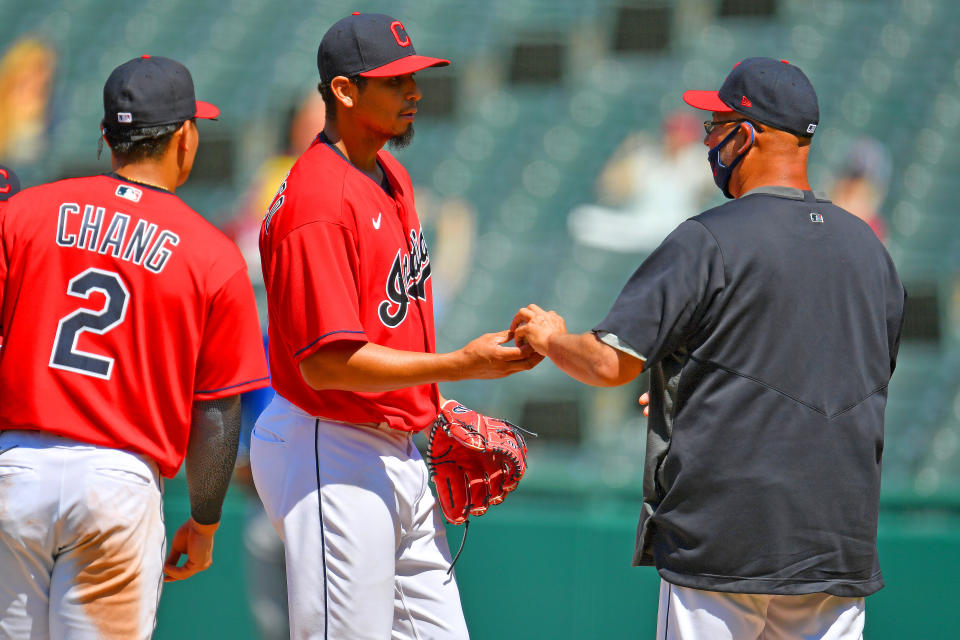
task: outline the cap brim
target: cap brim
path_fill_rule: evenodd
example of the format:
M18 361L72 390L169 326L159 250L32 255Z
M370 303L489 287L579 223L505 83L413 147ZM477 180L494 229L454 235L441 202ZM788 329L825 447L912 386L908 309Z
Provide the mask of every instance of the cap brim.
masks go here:
M688 90L683 93L682 98L687 104L701 110L716 112L733 112L734 110L719 98L718 91L698 90Z
M435 58L417 55L413 55L404 57L382 66L359 74L364 77L389 77L413 73L429 67L446 66L450 64L449 60Z
M197 100L196 103L196 112L195 117L201 119L217 119L220 114L219 108L211 103Z

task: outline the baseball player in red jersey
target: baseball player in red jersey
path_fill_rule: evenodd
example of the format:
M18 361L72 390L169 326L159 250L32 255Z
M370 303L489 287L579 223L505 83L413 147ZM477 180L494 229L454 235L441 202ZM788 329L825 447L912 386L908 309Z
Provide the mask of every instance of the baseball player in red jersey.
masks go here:
M162 578L179 580L210 566L214 534L236 455L240 421L239 393L268 384L252 288L238 248L173 194L190 174L199 139L194 118L216 118L218 108L195 100L192 78L185 66L166 58L142 56L116 68L105 84L102 132L113 154L112 174L65 180L22 191L8 202L0 221L0 325L5 342L0 360L0 627L4 638L147 638L152 634ZM162 477L173 477L185 458L192 516L176 533L164 566L165 538L161 506Z
M451 557L424 463L412 441L411 434L429 426L437 415L441 399L436 382L475 378L496 378L533 367L540 359L529 351L504 345L511 337L508 331L481 336L455 352L435 354L431 262L415 207L410 177L383 145L409 142L420 93L413 72L450 62L417 55L401 22L380 14L354 14L334 24L323 37L318 54L321 91L328 109L325 129L288 173L261 227L260 250L269 306L269 354L276 397L259 418L251 438L251 462L255 482L268 514L285 543L292 638L401 638L462 639L468 636L454 575L448 575Z

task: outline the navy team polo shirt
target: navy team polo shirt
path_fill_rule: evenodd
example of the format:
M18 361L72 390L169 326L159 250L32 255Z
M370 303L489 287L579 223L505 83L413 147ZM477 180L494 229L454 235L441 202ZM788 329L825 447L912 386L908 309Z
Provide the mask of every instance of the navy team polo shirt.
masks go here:
M682 586L716 591L789 595L822 592L840 596L865 596L883 587L876 546L884 413L888 382L895 367L904 315L905 292L889 254L866 223L817 194L784 187L762 187L682 223L633 274L604 320L593 329L606 343L643 358L651 375L651 398L641 515L633 564L656 566L663 579Z

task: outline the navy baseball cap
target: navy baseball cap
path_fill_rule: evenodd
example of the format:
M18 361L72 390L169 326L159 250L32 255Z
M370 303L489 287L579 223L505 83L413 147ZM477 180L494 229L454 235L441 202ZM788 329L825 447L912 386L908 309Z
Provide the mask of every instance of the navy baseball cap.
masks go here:
M322 38L317 55L317 63L322 83L328 83L337 76L386 77L409 74L429 67L450 65L449 60L416 55L411 39L401 22L385 14L362 14L356 12L335 23Z
M5 201L20 191L20 183L18 178L12 170L0 165L0 202Z
M117 66L107 80L103 89L104 109L103 125L110 130L134 129L179 123L192 118L215 119L219 116L219 109L213 104L196 100L192 77L188 69L179 62L164 57L144 55Z
M688 104L699 109L718 112L736 112L757 121L802 137L812 137L819 122L819 112L817 96L811 83L801 70L787 61L761 57L751 57L738 62L729 73L718 91L690 90L683 93L683 100Z

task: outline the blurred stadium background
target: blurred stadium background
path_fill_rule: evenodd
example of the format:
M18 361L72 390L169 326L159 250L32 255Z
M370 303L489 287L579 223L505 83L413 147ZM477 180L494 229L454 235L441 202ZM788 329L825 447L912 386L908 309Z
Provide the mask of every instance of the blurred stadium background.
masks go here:
M386 12L405 22L419 53L451 58L453 66L418 73L423 95L414 143L399 154L422 193L433 250L450 254L451 274L433 270L440 290L438 349L450 351L478 334L506 327L517 308L532 301L562 313L573 331L585 331L603 316L642 254L599 250L576 243L567 228L568 211L596 199L596 179L623 139L639 131L655 136L686 88L716 88L736 61L754 54L788 59L806 72L820 95L821 121L811 155L812 184L826 191L858 143L866 138L880 149L880 218L888 245L911 295L900 362L889 392L880 555L889 586L868 600L867 638L958 638L960 548L960 230L956 209L960 181L960 4L952 0L359 0L349 3L324 0L169 0L135 3L118 0L0 0L0 161L16 170L25 185L110 169L96 153L103 81L115 66L142 53L174 57L192 69L199 97L222 107L221 120L201 125L202 146L193 178L179 193L186 202L224 228L249 215L247 198L266 162L280 151L291 108L316 84L315 49L327 26L351 11ZM528 477L511 499L475 523L457 570L472 637L588 638L648 638L654 634L658 580L654 570L629 567L640 494L645 427L635 400L647 380L625 388L600 391L575 384L548 364L505 381L446 385L445 393L488 413L506 415L536 432ZM251 500L239 487L228 498L213 569L186 582L165 586L156 638L256 638L247 591L250 583L268 583L245 562L243 535ZM167 482L167 526L176 527L189 512L183 477ZM43 107L15 143L7 125L22 116L12 96L34 95ZM463 528L450 528L452 547L458 544ZM455 224L441 221L452 210Z

